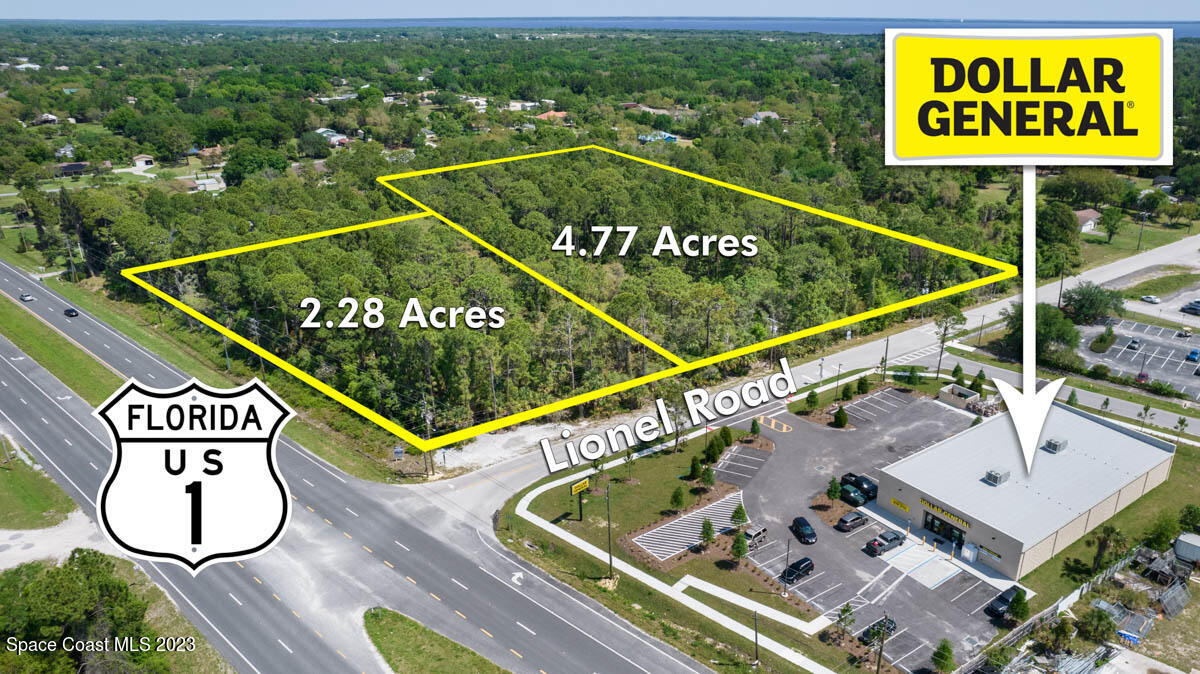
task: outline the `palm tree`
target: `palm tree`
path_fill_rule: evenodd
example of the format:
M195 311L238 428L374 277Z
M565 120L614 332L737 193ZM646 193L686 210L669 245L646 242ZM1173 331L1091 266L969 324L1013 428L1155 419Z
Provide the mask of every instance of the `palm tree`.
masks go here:
M1096 545L1096 552L1093 562L1093 573L1098 573L1103 563L1105 557L1109 551L1119 554L1128 548L1128 538L1118 529L1111 525L1104 525L1095 532L1088 543Z

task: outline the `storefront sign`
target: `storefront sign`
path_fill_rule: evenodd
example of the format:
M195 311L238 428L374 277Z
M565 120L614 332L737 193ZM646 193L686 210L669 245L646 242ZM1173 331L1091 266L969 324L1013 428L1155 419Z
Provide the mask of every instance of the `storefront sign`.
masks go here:
M922 498L920 502L924 507L944 518L965 528L970 528L971 524L964 519Z

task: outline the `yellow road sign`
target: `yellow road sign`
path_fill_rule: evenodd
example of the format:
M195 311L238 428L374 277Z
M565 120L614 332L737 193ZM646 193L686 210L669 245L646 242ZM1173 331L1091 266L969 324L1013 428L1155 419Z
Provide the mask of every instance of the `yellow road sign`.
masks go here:
M576 482L571 485L571 494L576 495L585 490L589 488L589 478L584 478Z

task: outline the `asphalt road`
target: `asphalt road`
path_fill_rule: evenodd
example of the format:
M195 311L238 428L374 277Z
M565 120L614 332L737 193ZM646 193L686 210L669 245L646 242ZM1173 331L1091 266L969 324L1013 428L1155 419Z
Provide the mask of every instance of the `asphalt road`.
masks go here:
M561 586L499 547L488 525L448 513L444 501L418 489L364 482L342 473L284 436L277 451L280 470L294 496L292 524L273 551L243 564L218 564L194 577L173 565L146 563L144 567L235 668L247 672L342 671L387 670L362 629L361 612L377 604L398 610L513 671L646 672L704 671L695 661L643 633L589 599ZM94 516L95 495L111 459L107 436L88 404L4 339L0 343L0 420L84 509ZM87 313L71 319L62 314L68 303L46 286L11 266L0 262L0 292L14 299L22 292L34 293L36 300L22 305L120 374L154 387L174 387L190 378Z

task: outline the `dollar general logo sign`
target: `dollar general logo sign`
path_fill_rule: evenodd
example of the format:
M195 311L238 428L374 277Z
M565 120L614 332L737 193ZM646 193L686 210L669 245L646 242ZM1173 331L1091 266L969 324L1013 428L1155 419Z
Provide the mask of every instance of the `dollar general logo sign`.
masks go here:
M1171 164L1172 156L1172 31L1099 29L941 30L886 29L887 164Z

